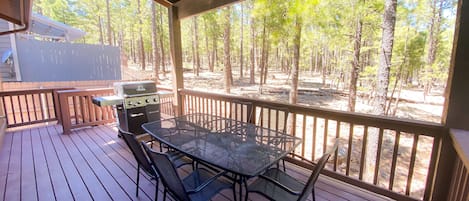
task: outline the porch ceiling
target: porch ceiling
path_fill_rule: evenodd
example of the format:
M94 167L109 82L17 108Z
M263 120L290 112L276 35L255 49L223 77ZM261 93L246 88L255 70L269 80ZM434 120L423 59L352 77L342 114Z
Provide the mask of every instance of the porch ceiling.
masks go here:
M232 4L237 2L241 2L241 0L153 0L156 2L166 7L170 7L173 6L178 8L178 19L181 19L195 15L201 14L201 13L224 6Z

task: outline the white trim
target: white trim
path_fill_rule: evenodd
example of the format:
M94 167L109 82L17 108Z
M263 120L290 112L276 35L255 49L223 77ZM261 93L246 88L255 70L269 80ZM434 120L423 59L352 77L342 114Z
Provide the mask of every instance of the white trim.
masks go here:
M13 61L15 72L16 81L20 81L22 80L21 76L21 72L19 66L19 61L17 52L16 39L16 34L10 34L11 47L12 49ZM9 24L9 28L12 29L14 28L14 25L11 23L7 23Z

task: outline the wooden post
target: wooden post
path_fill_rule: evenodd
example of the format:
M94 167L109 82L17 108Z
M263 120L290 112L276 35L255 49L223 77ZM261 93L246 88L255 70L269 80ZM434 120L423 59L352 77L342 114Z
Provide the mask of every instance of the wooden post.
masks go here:
M71 120L69 107L68 96L65 94L61 94L61 91L57 91L58 99L59 100L60 112L58 115L60 117L63 130L63 134L70 134L72 125L71 124Z
M173 104L175 109L175 116L181 115L183 110L182 100L178 90L184 88L183 75L182 49L181 40L181 33L180 20L178 17L178 8L174 6L170 6L168 14L169 18L169 25L170 43L171 57L173 69L172 71L173 81L173 87L174 99Z
M468 58L469 50L469 23L469 0L459 0L455 26L453 48L449 72L447 85L445 93L445 100L444 111L442 117L442 123L448 128L456 128L469 130L469 104L469 93L467 93L467 86L469 86L469 57ZM447 200L450 186L452 172L456 155L449 136L449 132L445 132L448 134L442 138L440 154L437 164L435 177L433 182L433 189L429 189L431 192L430 200L434 201L441 200Z
M442 122L449 128L456 128L469 130L469 103L469 93L467 93L467 86L469 86L469 62L469 40L469 23L469 0L459 0L458 7L458 11L456 20L452 56L449 72L448 81L445 94L446 98Z

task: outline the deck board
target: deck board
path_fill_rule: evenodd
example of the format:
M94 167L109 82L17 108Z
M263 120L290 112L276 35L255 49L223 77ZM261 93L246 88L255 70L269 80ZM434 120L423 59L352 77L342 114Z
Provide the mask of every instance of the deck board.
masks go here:
M37 196L38 200L55 200L55 196L53 192L53 188L49 172L48 164L47 164L41 139L39 130L37 128L31 131L31 137L33 152L34 167L35 169Z
M13 135L11 134L9 135L5 135L4 139L3 140L3 145L0 150L0 199L3 200L5 199L6 186L8 174L8 170L10 158L11 149L12 145L12 139Z
M5 200L20 200L21 198L21 144L21 140L22 136L21 132L15 132L12 141L12 145L10 154L10 158L7 173L7 177L5 195Z
M38 199L37 195L36 186L35 182L36 182L35 166L33 156L32 144L33 145L31 138L31 129L26 129L22 131L22 137L21 168L21 199L24 200L36 201Z
M155 187L155 181L141 171L139 190L139 197L135 196L136 184L137 164L124 141L117 137L117 131L113 125L98 126L90 128L77 129L68 135L63 135L59 125L48 125L40 127L29 127L11 129L6 134L0 152L0 200L81 200L138 200L146 201L154 199ZM374 201L387 200L366 191L351 187L321 175L316 185L316 197L318 201L332 200L337 201ZM306 182L308 171L298 167L294 167L287 163L287 172L301 180ZM224 190L213 198L214 201L226 201L233 200L232 190ZM261 195L249 194L249 201L265 200ZM182 176L189 173L191 167L186 167L179 171ZM158 200L162 200L163 187L160 183ZM307 200L312 200L311 194Z

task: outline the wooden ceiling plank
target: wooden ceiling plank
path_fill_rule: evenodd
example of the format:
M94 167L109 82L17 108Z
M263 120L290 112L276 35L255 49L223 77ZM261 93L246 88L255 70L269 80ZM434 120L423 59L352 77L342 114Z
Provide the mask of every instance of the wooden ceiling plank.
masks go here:
M193 16L193 15L197 15L207 11L232 4L243 1L241 0L181 0L177 2L176 1L175 5L178 9L178 18L181 19Z
M168 7L172 6L172 3L166 0L153 0L157 3L158 3L163 6L168 8Z

